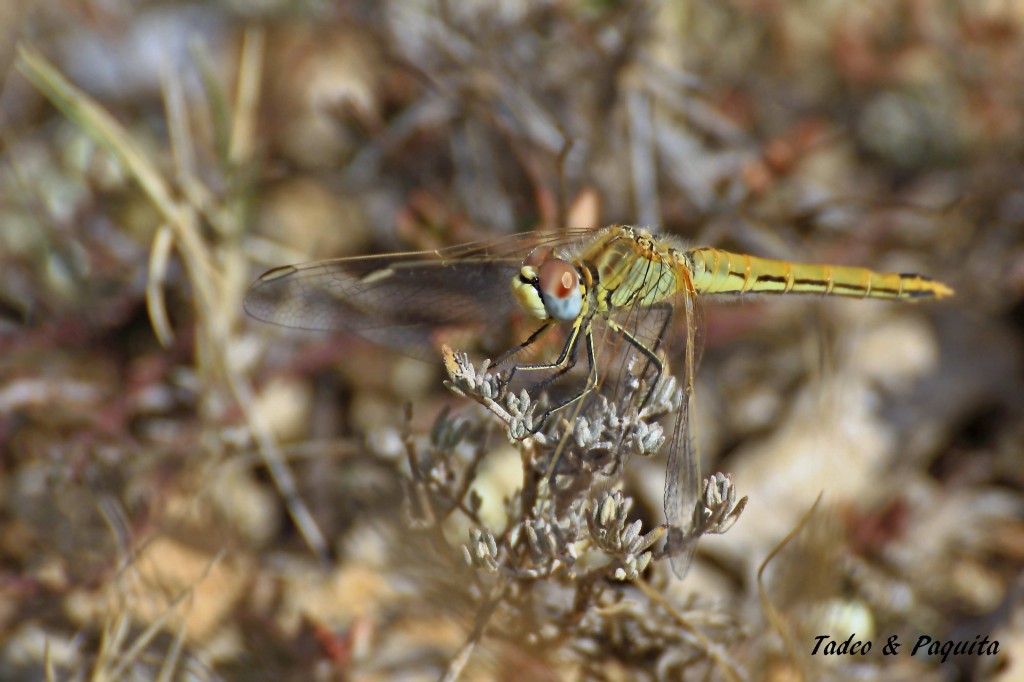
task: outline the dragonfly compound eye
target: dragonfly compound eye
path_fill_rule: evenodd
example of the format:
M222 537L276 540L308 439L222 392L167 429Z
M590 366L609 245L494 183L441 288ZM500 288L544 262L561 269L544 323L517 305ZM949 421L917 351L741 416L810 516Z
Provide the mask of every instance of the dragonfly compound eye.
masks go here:
M539 320L545 320L550 317L540 293L538 283L538 275L537 268L531 265L524 265L519 273L511 279L512 292L519 306L532 317Z
M559 259L548 259L538 269L538 287L543 305L550 317L565 322L574 320L579 316L582 306L582 295L579 284L579 276L575 269L566 261Z

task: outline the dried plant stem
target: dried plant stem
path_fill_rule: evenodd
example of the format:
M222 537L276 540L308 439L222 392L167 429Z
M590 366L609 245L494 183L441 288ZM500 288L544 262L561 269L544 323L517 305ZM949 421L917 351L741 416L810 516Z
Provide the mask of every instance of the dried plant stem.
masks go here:
M443 682L454 682L458 679L469 660L477 644L481 639L487 624L504 596L509 584L508 579L502 578L494 587L491 594L481 606L477 613L473 628L466 641L449 663L448 667L440 679Z
M762 607L767 619L783 641L786 650L794 664L794 668L799 680L805 679L803 668L798 663L801 659L797 653L796 648L780 613L768 596L764 581L764 572L772 561L805 527L819 507L824 493L820 492L812 505L791 531L775 546L759 567L757 574L758 594Z
M241 408L259 450L291 517L310 549L323 560L327 555L326 542L306 504L299 495L295 481L269 431L256 416L253 409L253 391L247 380L238 374L224 356L229 323L235 316L222 310L227 306L238 309L237 300L231 301L219 294L227 288L222 276L213 265L213 256L199 229L199 217L195 206L175 200L170 184L130 134L110 114L91 98L73 85L31 45L23 43L18 47L18 68L33 84L73 121L104 145L124 164L160 213L171 232L195 293L195 307L198 318L197 364L211 376L227 377L228 387ZM183 127L171 121L171 128L187 135ZM249 57L242 62L251 66L253 58Z
M246 31L243 38L241 61L231 128L228 155L230 162L237 166L248 162L253 155L257 113L263 76L263 59L265 40L265 30L257 26L250 26Z
M661 606L675 620L679 627L699 643L706 656L712 660L728 675L729 679L737 681L747 679L747 675L736 668L732 660L727 658L721 646L710 640L689 622L685 616L681 613L666 599L662 593L655 589L643 579L633 580L633 584L653 602Z

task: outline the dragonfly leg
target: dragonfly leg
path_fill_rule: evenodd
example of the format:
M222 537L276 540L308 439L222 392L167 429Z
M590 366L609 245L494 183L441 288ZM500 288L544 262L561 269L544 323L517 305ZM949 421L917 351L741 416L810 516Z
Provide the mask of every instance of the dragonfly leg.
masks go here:
M660 327L655 344L651 350L656 352L660 346L670 325L674 312L672 304L665 302L660 302L649 306L653 309L664 311L665 315Z
M649 382L649 387L639 407L641 411L647 404L653 394L664 371L664 362L655 351L649 348L632 334L617 324L609 322L612 329L621 334L625 340L647 358L648 366L654 366L654 372ZM657 348L668 325L666 321L662 326L662 330L654 347ZM647 366L640 375L642 377L647 374Z
M545 333L555 325L554 321L548 320L530 335L527 339L501 354L491 365L495 367L499 366L507 361L520 352L534 343Z
M650 350L656 353L664 339L671 322L675 309L670 303L663 302L652 305L651 308L656 308L664 312L664 317L657 335L656 340L653 346ZM664 361L660 358L656 358L654 362L656 370L652 381L650 382L648 390L638 409L642 410L646 407L655 390L664 370ZM646 374L647 368L645 367L642 375Z
M557 370L557 372L539 383L538 387L542 388L558 377L566 373L575 366L577 359L578 346L582 324L575 324L558 358L552 363L547 363L520 365L514 365L503 380L506 385L510 384L516 371ZM533 339L548 329L551 325L546 325L533 334L524 344L528 344ZM503 354L500 359L504 360L508 356L522 349L516 348L510 353Z
M579 335L575 335L571 350L567 361L553 373L532 386L529 390L530 394L535 396L576 366L578 358ZM531 367L523 367L520 369L534 369Z
M586 384L579 393L548 409L537 421L534 433L541 429L552 414L565 408L582 399L596 387L598 382L598 373L595 359L596 355L592 331L588 330L585 334L587 354L590 367ZM550 377L541 384L546 385L554 377ZM575 363L576 348L573 352L574 359L573 364Z

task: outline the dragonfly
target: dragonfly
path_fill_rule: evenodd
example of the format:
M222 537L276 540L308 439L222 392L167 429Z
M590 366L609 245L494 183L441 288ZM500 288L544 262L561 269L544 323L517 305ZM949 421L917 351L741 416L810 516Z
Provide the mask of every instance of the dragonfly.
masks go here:
M532 233L434 250L336 259L273 268L255 282L245 298L245 308L253 318L288 327L351 333L415 357L432 358L439 331L447 329L491 329L507 321L514 310L534 322L534 331L495 359L493 367L510 366L504 381L543 370L545 375L530 388L532 393L554 384L575 368L583 351L589 367L584 385L559 398L537 422L540 428L547 418L592 394L603 383L601 355L610 346L644 361L650 370L648 386L653 387L668 369L671 330L681 328L675 343L683 362L679 381L683 396L668 437L664 500L670 565L680 579L689 571L699 534L694 511L701 498L700 462L691 430L694 377L700 351L700 297L707 295L797 294L911 301L944 298L954 293L950 287L921 274L875 272L863 267L798 263L741 254L711 247L688 248L674 238L627 225L613 225L605 228L567 230L556 233ZM564 339L557 357L549 362L517 363L512 360L553 330L561 328Z

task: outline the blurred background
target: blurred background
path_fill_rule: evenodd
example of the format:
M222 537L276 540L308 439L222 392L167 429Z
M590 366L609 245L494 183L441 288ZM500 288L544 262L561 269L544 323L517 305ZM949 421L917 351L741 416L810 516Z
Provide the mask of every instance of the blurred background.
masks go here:
M999 1L843 0L518 1L156 2L60 0L4 4L0 12L0 668L1 679L438 679L465 650L486 584L461 558L467 527L456 524L431 539L409 528L405 461L445 408L464 415L482 434L489 418L443 389L441 365L406 358L353 338L283 330L246 319L240 302L251 281L268 267L316 259L444 246L527 231L624 223L658 227L687 241L775 258L927 274L955 288L955 298L916 305L807 298L705 301L704 356L697 375L697 434L705 472L728 471L750 506L730 533L703 541L693 572L681 583L659 564L644 574L714 647L718 657L671 649L659 635L605 623L629 591L613 591L605 611L556 619L546 612L565 594L542 581L520 589L460 668L462 679L677 679L693 660L715 679L1019 679L1022 674L1024 374L1024 5ZM523 481L518 452L494 430L474 478L488 524L505 523L503 502ZM646 528L660 523L663 459L634 461L623 476ZM909 656L920 634L953 641L1000 640L998 656ZM809 655L817 634L875 640L873 655L857 661ZM759 598L757 571L821 494L821 505L764 570L765 602ZM875 656L894 633L906 644L898 657Z

